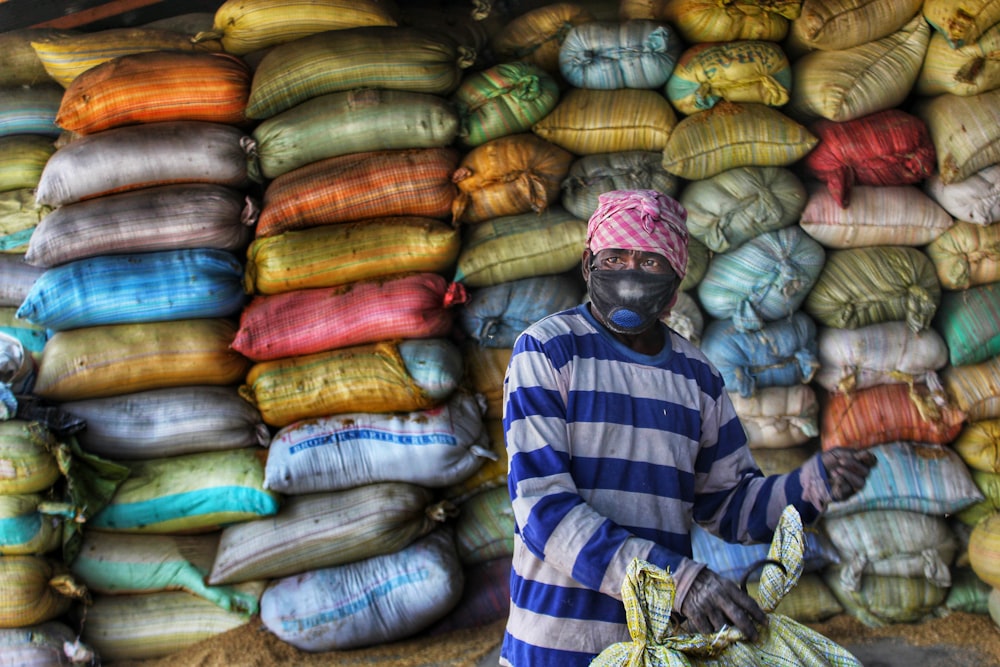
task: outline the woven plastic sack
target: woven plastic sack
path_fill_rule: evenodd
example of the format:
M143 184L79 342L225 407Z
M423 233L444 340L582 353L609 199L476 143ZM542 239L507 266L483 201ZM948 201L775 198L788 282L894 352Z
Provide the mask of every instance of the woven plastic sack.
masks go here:
M48 269L33 285L16 314L20 318L55 331L106 325L146 323L201 318L223 318L237 315L246 299L243 289L243 264L236 256L225 250L195 248L189 249L89 257Z
M746 398L753 396L759 388L809 383L819 366L816 356L816 328L811 318L799 310L788 317L769 322L759 329L741 332L732 320L715 320L706 327L701 341L701 350L720 371L728 388Z
M872 574L906 577L922 577L943 589L952 585L951 566L958 550L958 543L945 517L918 512L891 510L869 510L825 519L826 532L840 556L840 582L843 588L850 591L859 591L863 577Z
M653 89L662 87L670 76L682 47L673 29L668 24L642 20L624 21L597 21L573 26L566 35L559 50L559 68L564 79L573 87L609 90L628 88Z
M461 482L441 490L441 498L456 504L460 504L480 492L497 487L506 487L507 481L508 458L505 446L502 418L498 415L484 417L484 423L488 436L490 452L496 456L495 460L487 459L475 473Z
M697 289L700 303L709 314L718 319L731 319L736 330L743 332L759 330L767 323L786 317L798 309L807 297L824 268L826 254L822 246L811 238L799 226L791 226L760 234L730 252L714 255Z
M32 86L42 84L51 84L52 80L31 44L34 41L38 41L63 31L50 28L23 28L4 32L0 37L0 52L4 53L4 67L0 69L0 87Z
M442 406L408 413L373 413L359 412L299 421L279 430L270 441L263 486L284 494L299 494L340 490L366 484L388 481L407 482L437 488L459 483L470 476L488 459L495 458L490 449L482 418L483 406L470 392L456 392Z
M363 280L336 287L293 290L279 294L257 296L241 311L239 328L232 348L256 362L315 353L337 348L398 338L426 338L446 336L452 333L456 307L469 299L462 285L451 283L438 274L424 272L371 280Z
M219 540L219 533L199 535L134 535L95 530L86 532L80 553L70 566L70 571L93 594L138 594L172 590L183 590L214 603L223 609L253 614L258 610L259 594L253 594L245 588L206 585L204 580L211 568Z
M583 156L574 161L561 185L562 190L561 203L565 209L580 219L587 220L596 211L600 194L613 190L650 189L675 197L680 187L680 180L662 168L662 153L655 151L621 151Z
M670 573L637 558L629 566L622 587L622 597L632 641L613 644L600 653L591 664L595 667L671 667L710 666L715 667L796 665L800 667L860 667L861 663L843 647L790 617L774 613L780 602L799 581L803 570L804 539L801 519L794 507L787 507L783 513L770 546L757 591L759 604L768 617L768 623L760 627L758 638L752 642L745 640L740 632L727 626L712 635L678 635L671 616L674 602L674 584Z
M246 110L247 118L267 119L310 99L324 94L361 88L383 88L442 95L449 95L458 85L463 69L472 64L467 54L462 54L450 39L413 28L382 25L320 32L271 47L256 66Z
M530 212L540 213L559 201L561 183L575 158L570 152L534 134L524 132L499 137L475 147L463 156L451 177L458 190L452 206L452 220L464 223L481 223L499 217L517 215Z
M35 200L34 190L30 188L20 188L0 193L0 252L10 254L25 255L29 247L30 241L40 221L53 211L50 207L38 204Z
M118 395L160 388L195 385L230 385L240 382L246 375L251 362L230 348L237 327L227 319L205 318L152 323L108 325L56 332L46 344L33 391L40 397L60 402Z
M255 127L252 134L262 175L269 180L291 171L326 158L382 150L432 148L450 145L459 133L459 117L453 105L439 95L398 90L356 89L317 96L264 120Z
M714 176L687 184L678 199L688 212L687 223L689 233L704 243L711 251L719 253L730 251L761 234L793 225L798 221L807 202L806 186L792 170L782 167L741 167L724 171Z
M273 236L282 232L324 225L393 216L407 217L412 216L444 219L449 216L457 191L451 177L459 162L459 152L449 147L384 150L348 154L316 161L286 173L270 182L264 192L263 207L256 231L257 238Z
M829 190L816 182L809 187L809 198L798 222L805 232L828 248L844 248L885 245L925 246L946 232L954 223L952 216L915 185L856 185L851 188L849 202L843 207Z
M726 542L695 523L691 529L693 559L697 562L704 563L714 572L735 582L757 582L761 580L763 563L768 557L771 545L764 543L746 544ZM841 561L840 555L823 528L814 527L803 531L802 573L816 573L830 565Z
M469 226L463 235L461 250L457 258L454 281L472 288L481 288L529 277L562 273L578 266L585 243L587 222L570 214L559 206L551 206L540 214L534 213L506 216Z
M581 303L585 289L578 277L560 273L556 275L531 277L473 290L468 301L458 309L457 320L462 330L482 346L512 348L518 335L534 322L548 315L571 308Z
M664 149L663 168L684 179L695 181L712 177L726 170L747 166L790 166L813 151L819 140L811 131L779 110L760 103L745 103L720 101L704 112L690 115L682 119L674 126Z
M851 393L857 390L883 384L898 383L924 383L936 397L943 397L943 387L937 372L948 364L948 349L943 337L932 327L918 332L912 331L904 321L893 320L851 329L820 326L817 336L818 355L821 367L814 378L819 385L830 392Z
M844 609L823 580L821 574L817 572L804 572L795 587L788 592L775 609L776 613L786 616L796 621L807 624L820 622L842 613ZM752 597L758 597L759 581L748 582L747 590Z
M818 422L819 412L818 399L810 384L796 384L788 386L759 387L753 396L744 398L738 392L730 391L729 395L746 434L749 447L754 450L792 447L805 444L819 434Z
M905 510L937 515L951 515L985 499L972 479L968 468L957 454L950 447L906 441L873 445L869 449L878 459L861 490L846 500L829 503L824 516L828 518L871 510Z
M485 399L487 407L484 417L489 420L502 418L503 405L503 385L505 373L512 353L512 347L486 347L473 340L466 340L460 344L466 376L463 383ZM499 443L503 443L502 430Z
M248 247L244 281L245 290L249 293L268 295L284 294L306 289L336 287L364 280L382 279L400 274L423 272L444 272L452 266L461 249L461 238L458 230L442 221L424 217L389 216L288 231L271 236L258 238Z
M43 555L53 552L61 546L63 537L63 523L65 515L72 514L70 506L46 501L40 493L27 493L23 494L3 493L0 497L0 556L25 555Z
M917 384L889 383L856 390L850 394L836 393L829 396L822 409L821 422L821 443L824 450L840 447L865 448L901 440L946 445L959 434L966 414L946 403L940 405L925 385Z
M1000 69L995 54L1000 48L1000 23L989 28L974 42L959 48L952 48L943 33L936 31L932 34L926 55L914 89L917 94L924 96L933 96L947 93L962 96L976 95L1000 87Z
M53 434L38 422L15 419L6 419L0 423L0 465L5 472L0 482L0 494L15 494L36 493L48 490L61 476L56 454L57 442Z
M92 661L96 659L94 650L79 640L79 633L60 621L47 622L19 628L0 628L0 664L4 667L42 667L53 665L60 667L82 661Z
M948 346L950 363L954 366L980 363L1000 354L1000 284L992 283L968 288L962 291L947 291L942 294L941 302L934 320L934 326L942 335Z
M102 660L115 661L148 660L165 657L249 623L250 617L246 612L225 610L216 604L185 591L165 591L130 595L96 594L87 609L87 621L82 627L82 638L100 655ZM258 596L264 584L258 584L254 590Z
M464 500L458 506L458 516L454 525L454 537L459 559L463 565L475 565L495 558L512 556L514 551L514 540L515 522L509 492L505 486L498 486L489 489L485 489Z
M43 217L31 235L25 255L25 261L35 266L50 267L85 258L104 255L138 253L200 248L224 250L242 254L252 238L259 208L254 200L236 189L210 184L187 183L160 186L92 199L62 206Z
M559 56L562 44L568 33L574 26L595 21L596 17L585 7L571 2L557 2L525 11L509 20L491 37L490 46L497 59L503 61L522 60L538 66L553 75L560 75Z
M52 139L41 135L12 135L0 138L0 193L21 189L34 189L38 185L48 161L55 152L56 148Z
M150 390L102 398L88 398L60 403L62 410L85 421L88 427L75 435L84 450L112 460L130 460L154 458L216 450L223 450L268 445L270 435L258 412L230 386L185 386Z
M537 65L522 61L498 64L465 77L452 95L452 99L460 125L458 134L462 145L474 147L500 137L529 131L534 124L546 116L558 103L560 95L559 85L555 78Z
M696 345L700 345L701 340L705 325L705 318L696 299L687 292L678 291L676 301L667 315L660 319L671 329Z
M134 28L116 28L87 32L65 31L41 35L30 43L47 73L66 89L81 74L98 65L112 59L131 54L156 51L217 52L222 48L218 41L205 41L197 44L192 42L191 36L164 29L138 27Z
M788 41L803 49L842 50L877 40L899 30L921 11L922 0L899 0L891 3L873 2L860 2L856 0L803 0L799 16L791 22Z
M941 95L920 102L913 107L913 112L925 122L936 151L937 170L943 184L949 184L963 181L983 169L1000 163L1000 88L973 96Z
M161 534L211 532L229 524L273 515L279 510L280 496L263 488L264 464L262 452L258 449L241 449L199 453L128 462L129 476L118 488L110 502L88 522L88 526L98 530L127 533Z
M919 183L934 171L936 151L928 126L920 117L899 109L887 109L858 118L841 122L822 119L812 124L809 129L820 138L820 144L802 161L807 173L826 184L837 203L844 207L850 203L851 188L855 185L909 185Z
M464 585L462 595L456 605L442 618L424 631L426 636L435 636L461 629L483 627L507 618L509 613L510 589L509 583L512 557L500 557L485 562L463 567Z
M938 31L942 33L953 48L959 48L974 42L989 28L1000 22L1000 8L988 0L974 0L957 5L951 0L924 0L922 11L927 21Z
M840 583L842 565L834 565L823 572L823 578L846 612L867 627L885 627L895 623L917 623L939 615L949 589L935 584L922 577L907 577L871 574L862 579L859 591L846 590Z
M1000 163L983 168L960 181L945 184L937 170L923 182L922 188L957 220L985 226L1000 220Z
M792 84L792 71L788 58L777 43L755 40L741 40L732 42L694 44L682 53L666 84L665 91L667 98L680 113L689 115L711 108L721 100L740 103L758 103L774 107L784 106L789 100L789 94Z
M963 290L977 286L987 286L1000 280L1000 225L981 225L958 220L954 225L925 247L925 252L934 264L942 287L947 290Z
M240 189L251 182L248 136L241 129L229 125L199 121L174 121L119 127L82 137L60 147L46 163L39 182L36 197L40 203L59 206L95 197L144 188L181 182L214 184Z
M19 307L35 282L44 274L45 268L31 266L23 260L23 256L12 254L0 254L0 307Z
M400 551L276 580L266 590L261 601L261 622L282 641L308 652L336 651L389 643L418 633L442 617L458 603L465 583L462 566L457 557L453 538L448 530L440 529L418 540Z
M228 0L220 5L215 11L211 30L197 33L192 40L196 43L209 40L218 40L226 52L238 55L244 55L320 32L375 25L397 25L396 11L378 0L311 0L305 1L269 0Z
M800 118L818 117L837 122L846 122L898 106L905 101L918 77L931 35L931 29L918 13L902 28L884 37L841 50L818 50L810 52L797 59L792 66L795 81L788 105L788 113Z
M75 600L83 600L87 591L68 572L63 563L56 559L34 555L4 556L0 561L0 628L13 628L24 627L55 620L68 611Z
M85 135L120 126L144 123L172 121L200 121L227 124L242 124L246 122L244 112L249 94L252 72L243 60L229 54L167 51L153 51L121 56L96 66L75 78L63 95L55 122L65 130Z
M876 246L835 250L827 253L826 262L802 306L819 324L837 328L856 328L887 321L904 320L915 333L929 328L939 303L941 290L933 264L921 250L905 246Z
M994 473L1000 473L1000 419L985 419L966 424L951 445L963 460L971 469Z
M60 135L60 127L56 125L56 117L64 92L58 85L39 85L34 87L0 88L3 92L3 97L0 101L0 137L22 134L43 136L55 139Z
M1000 550L1000 512L995 512L975 525L971 533L969 541L969 564L978 577L988 584L995 588L1000 586L1000 570L997 566L997 555Z
M983 362L958 367L949 365L940 374L947 394L957 407L965 412L969 421L976 421L1000 416L1000 358L992 358Z
M284 427L298 420L352 412L406 412L429 408L442 403L457 386L462 374L460 351L447 338L436 338L372 343L253 364L239 393L257 407L266 423L275 427Z
M990 516L1000 512L1000 473L989 472L976 469L970 469L971 478L984 497L984 499L962 510L955 515L955 519L963 525L974 527Z
M687 43L712 42L726 42L738 40L762 40L780 42L786 37L789 27L789 22L799 15L801 0L776 0L763 5L755 0L734 0L720 4L714 0L622 0L619 8L622 18L641 18L670 21Z
M285 498L278 514L273 517L234 524L223 529L219 545L208 581L212 585L278 578L397 552L431 531L453 513L454 508L450 503L434 502L433 491L419 485L400 482L381 482L338 491L295 495Z
M535 134L579 156L626 151L658 151L663 150L677 121L676 113L664 95L654 90L642 89L598 90L594 89L572 88L563 94L559 102L551 112L535 124L532 129Z

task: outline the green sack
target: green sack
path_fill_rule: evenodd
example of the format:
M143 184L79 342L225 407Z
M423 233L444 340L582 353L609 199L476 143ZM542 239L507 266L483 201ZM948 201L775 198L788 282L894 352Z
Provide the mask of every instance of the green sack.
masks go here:
M789 617L773 613L781 600L797 583L802 573L804 548L803 527L797 509L788 505L781 516L762 572L757 595L761 607L769 616L768 624L759 628L759 636L755 642L746 641L740 632L728 626L711 635L696 634L674 635L676 628L671 617L675 592L674 581L668 572L641 559L634 559L628 567L622 589L626 618L632 641L613 644L600 653L590 667L726 667L730 666L793 667L861 667L861 662L838 644Z

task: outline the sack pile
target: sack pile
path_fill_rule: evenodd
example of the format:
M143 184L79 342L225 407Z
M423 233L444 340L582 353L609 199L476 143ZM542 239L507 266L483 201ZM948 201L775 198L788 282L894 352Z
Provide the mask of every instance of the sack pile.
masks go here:
M354 648L492 622L505 616L512 533L501 416L503 376L515 338L529 323L588 299L578 270L587 222L602 191L652 188L678 198L689 212L689 268L668 324L700 347L722 374L763 471L786 473L821 448L870 447L879 459L867 487L805 532L803 576L778 611L807 622L845 611L872 625L918 620L945 607L987 613L1000 581L996 542L1000 327L999 154L1000 77L991 62L1000 22L987 6L959 21L947 1L718 3L699 0L467 3L314 2L308 10L276 0L226 1L196 31L164 25L86 33L28 30L0 35L9 58L0 80L0 332L20 345L23 371L7 389L23 405L37 400L86 424L70 435L64 460L106 464L121 474L105 504L74 531L73 550L53 556L65 533L23 547L3 524L0 566L38 571L36 593L65 572L80 596L0 625L54 637L75 633L105 660L162 656L259 616L276 637L308 651ZM759 548L728 545L696 530L696 557L737 579L763 555ZM10 503L12 516L39 516L67 487L56 475ZM7 425L36 429L12 410ZM349 602L372 588L382 592L361 605Z

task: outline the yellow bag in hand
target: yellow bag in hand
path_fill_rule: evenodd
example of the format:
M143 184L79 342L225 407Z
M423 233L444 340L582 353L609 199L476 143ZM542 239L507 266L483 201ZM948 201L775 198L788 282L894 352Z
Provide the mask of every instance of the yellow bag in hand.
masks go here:
M591 667L862 667L861 662L838 644L789 617L773 613L783 597L796 585L801 575L804 549L803 529L800 516L793 506L784 509L774 536L758 589L759 604L769 617L767 625L760 628L756 642L746 641L738 630L726 627L712 635L692 634L673 636L676 627L671 617L676 589L670 573L643 560L634 559L628 567L621 591L632 642L621 642L608 647L592 661Z

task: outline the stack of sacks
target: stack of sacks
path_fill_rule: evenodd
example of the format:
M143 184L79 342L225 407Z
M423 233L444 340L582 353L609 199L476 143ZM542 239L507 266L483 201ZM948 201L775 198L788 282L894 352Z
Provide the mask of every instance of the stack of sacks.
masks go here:
M997 344L998 323L994 294L997 290L996 243L1000 213L996 209L996 177L1000 155L996 147L1000 77L988 58L1000 36L1000 17L992 7L980 6L955 23L955 9L937 0L924 4L923 15L935 30L914 89L918 96L913 109L927 124L937 152L937 170L924 183L924 191L954 217L954 225L925 247L937 273L942 289L941 303L933 323L946 344L949 365L942 374L948 397L966 413L967 421L951 445L967 466L984 499L958 514L953 529L965 548L957 558L956 573L974 572L973 583L986 583L987 610L1000 623L996 543L997 521L992 517L1000 507L1000 497L997 493L995 453L998 442L994 423L1000 415L995 406L998 389ZM957 606L950 595L948 607ZM981 597L975 610L982 611Z
M923 64L932 30L921 13L921 2L891 3L836 13L829 3L804 2L786 43L795 58L789 113L807 125L820 141L803 161L808 197L799 226L827 250L826 265L802 306L819 323L818 348L821 367L815 379L824 390L820 414L822 450L838 447L871 448L879 460L863 492L830 507L822 523L841 555L841 562L825 570L825 580L848 612L870 625L921 620L943 604L952 584L950 568L959 548L946 516L975 502L981 496L950 444L961 428L965 415L947 400L937 373L948 362L944 339L931 325L940 301L940 285L932 262L922 248L946 232L954 220L919 187L935 170L935 147L926 123L918 115L897 107L908 98Z
M52 207L33 232L24 260L44 270L17 310L18 317L53 332L42 353L33 393L87 423L79 438L82 450L123 466L129 473L106 506L87 519L81 552L65 563L90 589L93 601L80 610L82 635L105 660L159 657L244 623L257 609L262 582L239 590L207 589L201 581L211 565L221 526L277 512L279 496L263 488L265 430L258 413L237 394L249 366L248 360L230 348L244 301L242 256L251 237L257 206L245 195L252 173L244 111L250 88L250 68L237 57L190 45L190 35L139 30L81 35L89 46L87 68L79 67L84 46L72 36L32 43L52 77L65 86L55 124L71 135L47 161L36 190L37 202Z
M69 664L71 655L63 651L74 644L78 635L61 620L76 600L85 598L87 591L67 569L59 551L62 546L64 521L72 521L75 513L69 504L56 502L62 491L63 470L59 443L53 433L39 423L11 419L0 422L0 466L6 471L0 484L0 628L4 657L17 656L23 660L19 664L43 664L35 661L44 658L47 664ZM84 652L91 659L93 652Z
M46 163L56 149L55 143L61 131L54 122L62 96L62 88L51 79L31 46L31 40L52 34L50 30L26 29L6 33L0 37L0 48L6 56L0 70L0 331L21 341L33 362L37 362L47 337L44 329L14 318L17 308L42 270L24 263L23 259L31 234L39 222L52 209L35 201L34 191Z
M217 586L269 579L261 600L261 620L275 636L303 650L319 651L369 646L409 636L438 621L458 603L464 579L452 526L443 524L455 515L454 503L439 498L439 490L461 484L491 457L480 398L462 388L463 360L453 335L454 308L469 298L465 287L442 276L453 269L460 247L459 232L450 222L458 190L452 179L461 154L452 146L460 130L459 115L450 99L471 56L449 38L406 26L380 3L327 2L301 10L274 2L231 2L218 9L215 22L225 48L243 52L264 49L255 69L246 115L259 122L251 137L266 185L260 219L248 251L244 287L254 296L242 314L233 347L253 362L240 391L273 430L265 473L265 487L286 497L276 516L226 528L207 582ZM341 20L339 25L316 23L310 10ZM359 605L356 600L374 587L383 593Z

